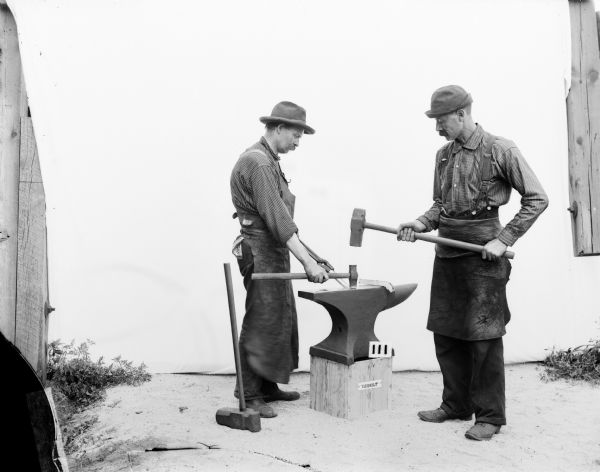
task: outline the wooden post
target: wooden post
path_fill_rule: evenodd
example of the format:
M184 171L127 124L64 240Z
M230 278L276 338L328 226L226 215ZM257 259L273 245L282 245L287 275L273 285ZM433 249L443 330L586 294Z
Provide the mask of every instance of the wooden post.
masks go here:
M571 26L572 70L571 87L567 99L570 205L568 209L571 213L574 256L600 255L600 84L598 80L600 76L600 59L598 27L593 0L569 0Z
M44 190L32 121L30 117L23 117L21 122L20 176L19 193L17 280L16 327L15 345L38 373L41 380L45 382L45 365L46 361L48 289L47 280L46 233L46 210Z
M15 20L9 8L0 2L0 232L8 234L9 238L0 243L0 330L10 342L14 342L15 338L17 241L19 161L21 105L21 62Z
M0 308L0 332L17 347L39 375L41 381L45 383L47 332L47 315L49 311L45 211L45 198L32 122L28 114L28 102L20 55L17 30L14 18L5 1L0 0L0 234ZM2 241L2 234L7 234L9 239Z
M19 470L68 471L60 437L60 431L51 399L44 390L46 366L47 316L49 312L45 212L45 198L32 123L28 116L28 106L15 20L5 0L0 1L0 351L5 381L0 389L0 399L6 408L0 433L3 457L8 463L19 460Z

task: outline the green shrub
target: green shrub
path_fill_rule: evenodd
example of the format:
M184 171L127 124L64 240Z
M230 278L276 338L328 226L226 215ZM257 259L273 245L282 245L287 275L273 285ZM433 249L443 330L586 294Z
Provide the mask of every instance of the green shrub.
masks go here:
M84 408L104 398L107 388L118 385L138 385L151 379L151 375L147 372L146 367L143 363L135 368L130 361L123 360L120 356L113 359L110 364L106 364L101 356L96 362L91 359L88 346L95 344L90 339L76 347L73 340L68 344L62 343L59 339L49 343L48 353L47 377L53 390L57 390L71 402L72 406L77 410Z
M575 348L559 351L552 350L551 354L542 362L546 369L545 377L550 380L564 379L581 380L588 381L596 384L600 383L600 340L596 340L584 345Z

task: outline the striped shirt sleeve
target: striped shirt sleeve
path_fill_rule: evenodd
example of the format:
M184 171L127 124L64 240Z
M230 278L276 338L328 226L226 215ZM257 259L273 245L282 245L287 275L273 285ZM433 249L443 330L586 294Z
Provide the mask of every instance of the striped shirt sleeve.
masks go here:
M516 146L507 146L496 153L498 166L502 173L502 177L521 195L521 209L505 227L497 238L508 246L512 246L533 224L542 212L547 208L549 201L545 192L536 176Z

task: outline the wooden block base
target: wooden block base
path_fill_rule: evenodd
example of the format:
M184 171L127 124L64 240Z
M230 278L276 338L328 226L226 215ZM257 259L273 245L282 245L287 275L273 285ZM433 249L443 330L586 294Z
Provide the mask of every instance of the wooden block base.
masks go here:
M337 417L351 419L358 418L375 411L389 409L391 402L392 357L367 359L362 361L357 361L349 366L319 357L311 356L310 381L310 407L315 410L323 412Z

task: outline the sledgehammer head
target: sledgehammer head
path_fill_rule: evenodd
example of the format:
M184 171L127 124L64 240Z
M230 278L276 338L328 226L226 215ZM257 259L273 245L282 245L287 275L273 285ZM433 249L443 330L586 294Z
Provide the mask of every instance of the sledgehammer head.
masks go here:
M236 408L220 408L216 414L216 420L218 424L230 427L230 428L244 430L248 430L252 432L257 432L261 430L260 417L259 412L252 409L247 409L243 412Z
M362 243L365 221L366 223L366 210L357 208L356 207L353 211L350 227L351 231L350 238L350 246L357 247L361 247Z

